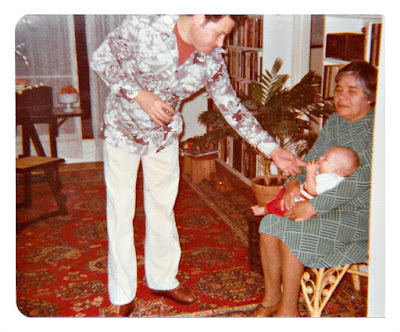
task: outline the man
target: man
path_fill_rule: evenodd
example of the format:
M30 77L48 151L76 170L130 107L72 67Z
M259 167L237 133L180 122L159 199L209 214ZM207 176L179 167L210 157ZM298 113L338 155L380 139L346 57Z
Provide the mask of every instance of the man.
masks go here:
M288 174L298 174L303 163L291 153L279 147L245 107L240 102L232 88L222 55L223 40L232 30L238 17L223 15L216 16L208 15L172 16L151 15L147 16L132 16L126 19L123 24L109 35L92 57L91 66L107 84L110 90L106 105L102 133L105 140L104 161L107 196L107 220L109 243L109 256L108 265L110 301L119 308L119 316L128 315L132 309L136 291L136 262L132 222L135 212L135 199L136 179L139 162L142 162L144 182L144 204L146 217L145 266L147 284L154 293L171 298L180 303L191 303L196 300L196 295L176 280L181 251L173 211L178 189L179 175L179 136L182 131L182 117L179 111L182 101L204 87L220 109L224 117L243 138L262 153L272 159L278 167Z

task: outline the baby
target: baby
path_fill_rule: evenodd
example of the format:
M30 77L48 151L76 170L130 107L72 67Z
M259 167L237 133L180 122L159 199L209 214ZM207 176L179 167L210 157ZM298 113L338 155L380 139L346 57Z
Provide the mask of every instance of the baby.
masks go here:
M312 160L307 162L306 171L306 180L300 187L301 196L294 201L297 201L309 200L339 184L343 179L355 172L359 165L359 159L356 153L347 147L340 146L336 146L327 150L325 154L320 157L318 161ZM274 200L268 202L264 208L257 205L251 207L255 216L262 216L268 214L274 214L280 216L284 216L287 211L284 207L281 209L281 201L286 188L284 186Z

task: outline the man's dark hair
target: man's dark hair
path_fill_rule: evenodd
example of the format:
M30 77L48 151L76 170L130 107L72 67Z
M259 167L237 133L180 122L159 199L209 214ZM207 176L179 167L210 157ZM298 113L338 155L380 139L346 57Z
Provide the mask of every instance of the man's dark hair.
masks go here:
M228 16L237 24L240 24L245 21L248 17L248 15L235 15L226 14L222 15L205 15L207 21L217 22L218 21L223 18L223 17Z

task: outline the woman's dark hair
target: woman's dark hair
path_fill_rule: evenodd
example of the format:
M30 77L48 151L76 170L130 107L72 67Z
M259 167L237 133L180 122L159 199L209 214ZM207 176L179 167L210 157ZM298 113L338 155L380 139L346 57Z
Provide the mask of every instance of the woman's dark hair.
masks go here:
M368 99L371 103L371 107L375 105L376 98L377 80L377 69L369 63L365 61L361 60L354 60L340 70L335 79L336 84L344 75L350 75L354 76L362 88Z

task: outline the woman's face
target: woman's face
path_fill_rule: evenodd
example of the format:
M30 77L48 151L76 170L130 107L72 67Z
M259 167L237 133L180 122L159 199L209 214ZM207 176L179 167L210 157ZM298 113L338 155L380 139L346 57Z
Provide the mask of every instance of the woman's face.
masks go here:
M353 75L345 75L337 83L333 99L336 111L339 115L349 121L356 121L362 118L370 111L371 107L370 101L368 99L362 88Z

